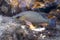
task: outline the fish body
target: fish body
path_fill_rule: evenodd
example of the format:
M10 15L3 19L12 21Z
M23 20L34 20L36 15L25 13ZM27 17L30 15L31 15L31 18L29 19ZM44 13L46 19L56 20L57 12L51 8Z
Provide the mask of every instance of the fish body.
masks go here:
M46 14L41 12L40 13L31 11L24 11L26 12L22 12L19 14L12 17L15 18L19 17L19 20L23 20L21 19L27 20L33 23L37 23L44 22L48 22L48 19L43 17L43 14Z

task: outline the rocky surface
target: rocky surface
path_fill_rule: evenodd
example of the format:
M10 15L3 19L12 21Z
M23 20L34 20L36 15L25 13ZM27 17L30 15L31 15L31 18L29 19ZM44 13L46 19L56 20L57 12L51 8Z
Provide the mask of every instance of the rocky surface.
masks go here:
M60 30L59 30L58 31L56 30L55 32L54 30L50 30L52 32L52 35L50 37L47 34L48 34L47 31L49 31L49 30L46 30L45 32L41 33L36 31L33 31L28 28L24 28L24 25L23 25L14 19L17 20L10 17L5 17L5 16L2 16L0 15L0 40L59 40L60 39L60 32L59 32ZM59 26L58 28L60 28ZM26 27L26 25L25 26ZM23 26L21 27L21 26ZM23 28L22 27L23 27ZM47 36L46 36L47 35Z

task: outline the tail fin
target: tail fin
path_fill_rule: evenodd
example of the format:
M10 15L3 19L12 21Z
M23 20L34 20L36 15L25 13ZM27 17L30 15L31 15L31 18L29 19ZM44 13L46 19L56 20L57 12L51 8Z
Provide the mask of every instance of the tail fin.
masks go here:
M56 20L57 19L53 18L49 20L49 26L52 27L56 27Z

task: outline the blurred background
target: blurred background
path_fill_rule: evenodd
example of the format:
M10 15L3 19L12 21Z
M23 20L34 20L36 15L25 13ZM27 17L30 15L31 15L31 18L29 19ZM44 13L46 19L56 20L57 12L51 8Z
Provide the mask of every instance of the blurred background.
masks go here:
M60 40L60 0L0 0L0 40Z

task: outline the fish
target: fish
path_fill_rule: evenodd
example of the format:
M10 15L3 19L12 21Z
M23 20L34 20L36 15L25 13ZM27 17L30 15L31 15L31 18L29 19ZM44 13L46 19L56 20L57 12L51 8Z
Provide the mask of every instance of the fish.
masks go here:
M44 22L48 22L48 21L47 17L43 16L45 13L41 12L40 13L32 11L24 11L26 12L22 12L12 17L15 18L20 17L17 19L22 20L27 20L33 23L37 23Z

